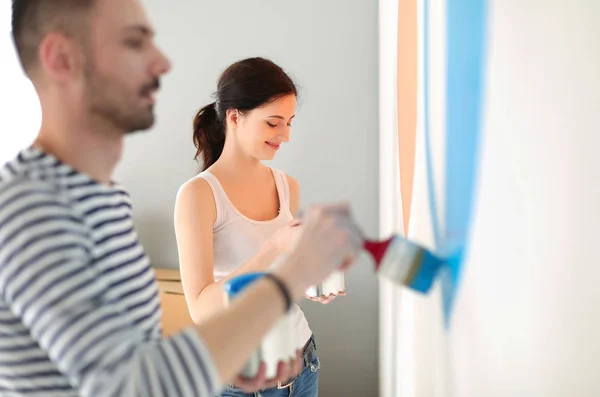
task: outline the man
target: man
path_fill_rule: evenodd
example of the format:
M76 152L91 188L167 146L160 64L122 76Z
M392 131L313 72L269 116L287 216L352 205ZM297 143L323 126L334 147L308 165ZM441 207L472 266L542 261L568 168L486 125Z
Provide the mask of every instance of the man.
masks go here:
M153 31L138 0L13 0L13 37L22 66L33 83L41 103L43 122L35 144L21 151L16 158L0 168L0 396L210 396L234 379L262 338L293 302L301 299L306 288L323 280L338 262L348 264L363 242L344 205L316 207L307 212L304 230L289 257L269 276L257 282L225 311L168 339L160 335L160 307L154 276L133 227L129 195L110 178L121 155L124 137L130 132L148 129L154 123L153 106L160 76L169 71L170 64L153 42ZM281 366L277 379L264 380L264 370L246 386L251 390L285 381L298 371L298 361Z

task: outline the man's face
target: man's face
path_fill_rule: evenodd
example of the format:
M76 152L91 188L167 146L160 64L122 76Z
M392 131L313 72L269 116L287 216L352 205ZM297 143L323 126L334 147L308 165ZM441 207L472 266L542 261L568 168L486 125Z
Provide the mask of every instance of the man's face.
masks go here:
M159 89L159 78L170 69L170 63L154 43L152 28L139 0L97 0L90 18L90 35L86 51L85 74L85 96L93 117L99 117L113 124L119 129L128 133L150 128L154 122L154 93Z

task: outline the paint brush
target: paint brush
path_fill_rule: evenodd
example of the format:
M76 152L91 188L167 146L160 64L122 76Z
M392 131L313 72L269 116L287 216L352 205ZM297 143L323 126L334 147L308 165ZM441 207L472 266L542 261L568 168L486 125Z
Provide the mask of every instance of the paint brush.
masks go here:
M371 257L374 263L375 271L378 275L387 279L398 285L405 286L415 291L425 294L430 290L439 270L446 261L424 247L408 240L397 234L393 235L385 240L378 240L364 239L363 248ZM315 286L308 290L306 295L315 296L323 296L323 287ZM303 223L302 219L304 211L300 210L298 217L298 222L297 226Z
M427 293L430 289L441 266L443 265L444 261L429 250L406 239L398 235L393 235L387 239L379 241L369 240L364 241L364 249L369 253L373 260L376 273L398 285L402 285L421 293Z

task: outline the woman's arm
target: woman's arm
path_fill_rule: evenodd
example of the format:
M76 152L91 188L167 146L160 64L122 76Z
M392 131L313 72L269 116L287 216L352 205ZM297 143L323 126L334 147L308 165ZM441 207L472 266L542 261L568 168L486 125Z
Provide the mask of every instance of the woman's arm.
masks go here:
M231 278L244 273L267 270L279 255L280 247L271 240L264 244L258 253L223 280L215 282L213 273L214 269L213 246L213 227L216 217L216 208L212 191L209 184L203 178L197 178L181 186L176 199L174 219L183 289L192 320L197 324L225 307L224 293L222 288L224 283Z
M288 175L287 176L290 193L290 210L293 216L297 218L300 207L300 188L299 184L296 179Z

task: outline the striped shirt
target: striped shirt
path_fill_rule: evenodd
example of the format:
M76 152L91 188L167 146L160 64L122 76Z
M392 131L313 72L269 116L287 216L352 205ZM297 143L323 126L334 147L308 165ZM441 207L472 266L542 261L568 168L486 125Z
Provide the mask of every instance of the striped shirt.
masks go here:
M17 157L0 168L0 396L41 396L48 397L81 396L213 396L221 386L213 361L196 331L188 329L170 338L162 338L160 324L161 310L155 277L133 226L131 201L126 191L117 184L100 184L52 156L31 147L20 152Z

